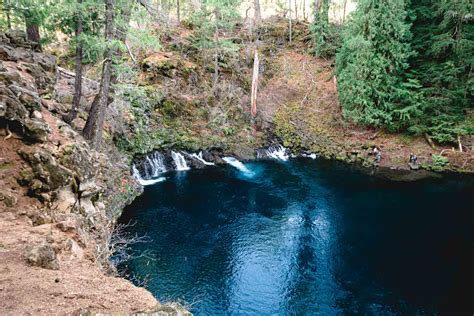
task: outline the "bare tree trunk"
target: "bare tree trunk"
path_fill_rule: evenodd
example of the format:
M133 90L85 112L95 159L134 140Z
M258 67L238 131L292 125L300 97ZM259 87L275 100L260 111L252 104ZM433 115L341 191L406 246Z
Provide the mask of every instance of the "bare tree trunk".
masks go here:
M259 63L258 52L256 48L255 51L254 57L253 74L252 78L251 95L251 114L254 119L257 113L257 91L258 85L259 67Z
M459 150L461 152L463 152L463 150L460 136L458 134L457 138Z
M321 0L315 0L314 3L314 13L315 15L318 11L319 12L321 2L319 1Z
M342 23L344 23L346 14L347 0L344 0L343 7L343 12Z
M214 63L215 61L214 70L214 77L213 90L217 86L219 77L219 58L220 48L219 35L217 25L214 34L214 41L216 45L214 59L215 57ZM216 12L216 16L219 16L219 14L220 13Z
M3 5L3 10L5 13L7 21L7 26L10 31L12 29L10 13L10 7L9 0L4 0Z
M258 25L261 23L261 16L260 1L258 0L254 0L255 20L255 24Z
M177 0L177 18L179 24L180 22L180 0Z
M295 14L295 20L298 20L298 9L297 0L294 0Z
M92 141L96 149L100 148L100 144L102 136L102 129L105 118L105 114L108 103L108 98L110 87L112 68L112 57L113 53L112 48L110 45L114 38L113 26L114 20L114 8L115 0L105 0L106 8L106 16L105 37L106 41L109 45L105 48L100 88L98 93L95 97L90 109L89 116L85 125L83 132L84 137Z
M27 38L27 39L32 41L38 44L39 48L40 46L40 40L39 25L29 17L27 16L26 15L25 19Z
M305 0L303 0L302 9L303 7L303 20L305 21L307 20L306 13L306 5Z
M289 42L291 45L292 41L292 16L291 11L292 13L291 4L291 0L288 0L288 10L289 18L288 16L289 24Z
M75 68L75 82L74 87L75 91L72 103L72 107L68 115L64 116L63 118L65 122L70 123L77 117L78 109L79 109L82 92L82 73L83 45L82 41L80 37L83 31L83 22L81 9L82 0L77 0L78 8L77 13L77 21L75 33L76 39L76 45Z

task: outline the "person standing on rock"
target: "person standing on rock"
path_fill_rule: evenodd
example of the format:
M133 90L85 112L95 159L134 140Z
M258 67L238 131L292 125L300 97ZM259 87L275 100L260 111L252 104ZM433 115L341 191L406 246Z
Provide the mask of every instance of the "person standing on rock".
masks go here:
M413 170L418 169L417 160L418 158L417 157L414 153L410 153L409 162L408 164L410 168L411 169Z
M382 158L380 149L376 146L374 144L373 148L374 162L375 163L377 164L380 163L381 159Z

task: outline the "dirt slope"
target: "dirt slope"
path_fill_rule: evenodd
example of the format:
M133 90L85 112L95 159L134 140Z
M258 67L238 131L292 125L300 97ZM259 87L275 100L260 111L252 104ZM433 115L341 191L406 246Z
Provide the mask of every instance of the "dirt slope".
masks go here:
M334 74L334 68L330 61L316 58L306 53L285 49L276 56L274 63L276 69L275 74L261 90L259 94L259 110L265 123L274 129L275 134L282 140L285 146L289 146L296 150L308 150L319 154L324 157L351 162L357 161L362 164L369 166L373 165L372 146L378 146L382 152L382 158L380 166L394 169L409 170L408 161L410 153L415 153L418 157L419 164L429 168L432 163L432 155L443 155L449 159L449 165L444 169L474 171L474 157L469 147L465 147L463 154L456 149L446 146L437 146L433 149L424 137L413 137L397 134L391 134L384 131L355 125L343 119L342 110L337 97L337 83ZM466 144L473 144L473 139L466 138L462 141Z
M62 121L61 114L70 105L55 101L54 96L71 94L71 86L57 72L56 62L53 57L34 50L32 44L25 39L24 33L13 31L7 34L0 33L0 132L0 315L50 315L111 313L160 312L164 315L180 315L187 312L178 306L163 306L145 289L136 287L126 280L107 273L107 242L114 222L125 205L141 192L141 188L131 176L127 159L106 142L101 153L93 150L77 131Z

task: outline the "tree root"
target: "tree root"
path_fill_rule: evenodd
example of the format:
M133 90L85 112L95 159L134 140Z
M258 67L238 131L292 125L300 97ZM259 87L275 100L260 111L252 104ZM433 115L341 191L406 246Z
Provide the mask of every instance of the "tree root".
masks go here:
M10 139L13 135L11 131L10 132L9 127L7 123L6 128L7 136L4 137L4 140L6 140Z

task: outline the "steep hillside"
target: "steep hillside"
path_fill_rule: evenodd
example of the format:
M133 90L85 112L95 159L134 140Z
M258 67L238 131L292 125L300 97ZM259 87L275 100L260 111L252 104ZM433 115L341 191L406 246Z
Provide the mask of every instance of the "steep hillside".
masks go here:
M114 276L112 267L108 261L113 241L111 237L114 223L124 206L143 190L130 175L127 159L108 143L100 153L92 149L79 133L63 122L60 115L64 105L55 101L54 96L66 94L67 78L59 76L60 84L56 84L58 74L55 59L31 48L33 44L25 40L23 32L12 32L0 35L0 125L3 134L0 140L0 300L0 315L36 314L65 314L91 312L117 312L124 313L166 310L167 306L161 306L151 294L123 279Z

